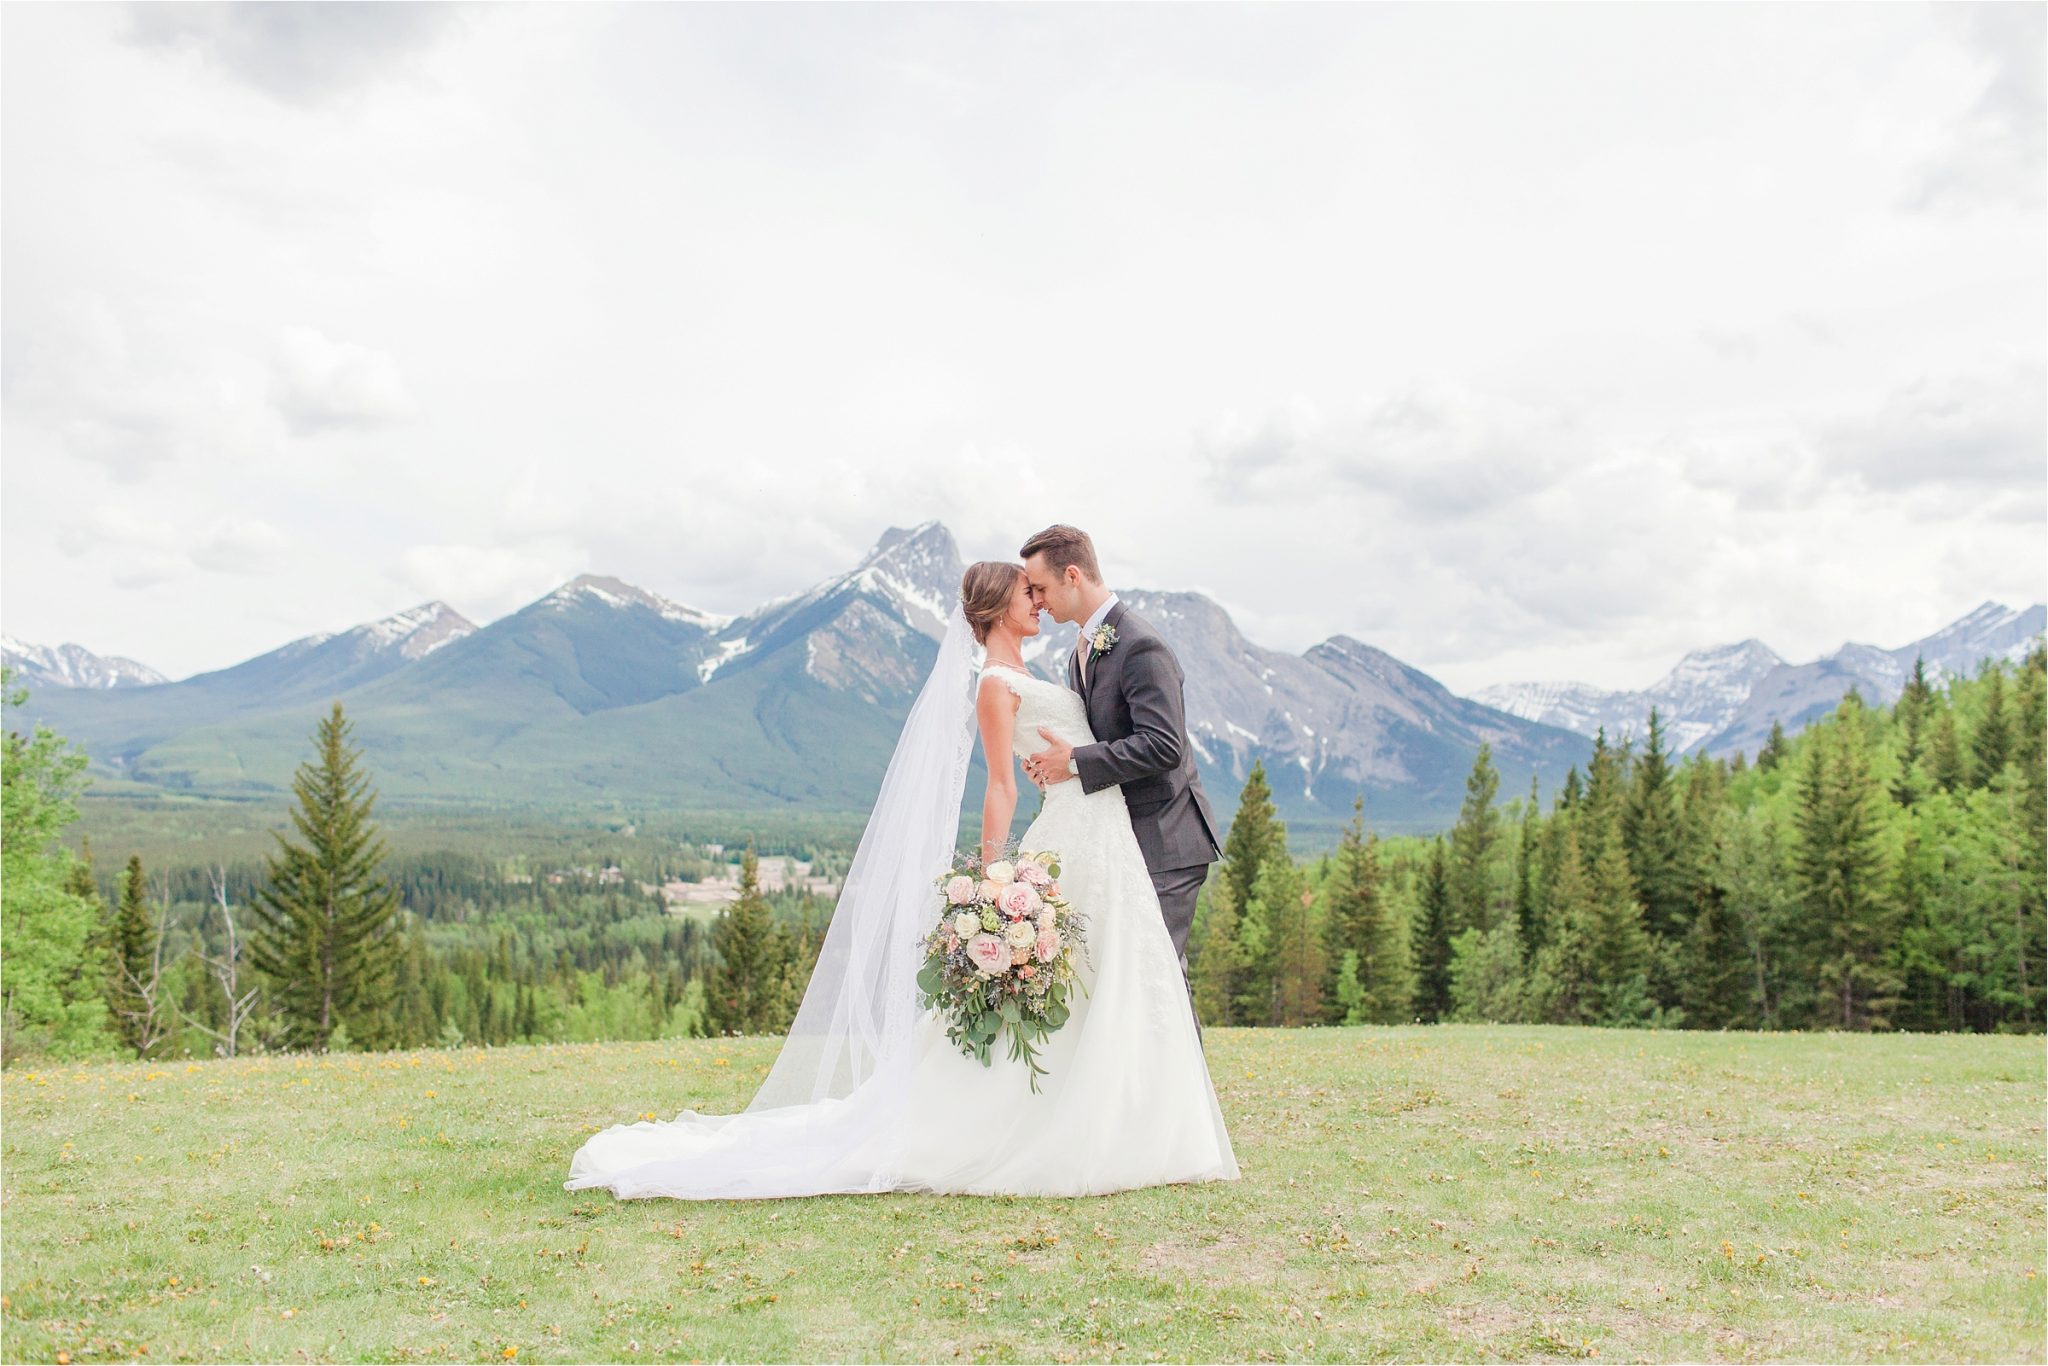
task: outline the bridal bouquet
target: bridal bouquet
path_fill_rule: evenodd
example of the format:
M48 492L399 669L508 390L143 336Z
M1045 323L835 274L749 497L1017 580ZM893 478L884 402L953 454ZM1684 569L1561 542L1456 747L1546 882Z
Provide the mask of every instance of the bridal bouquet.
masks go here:
M1068 906L1056 881L1060 868L1056 854L1027 852L982 866L978 855L963 856L936 881L941 907L938 923L923 940L927 958L917 977L921 1006L942 1008L949 1016L948 1038L989 1067L991 1047L999 1036L1007 1036L1009 1056L1026 1064L1033 1093L1046 1070L1038 1065L1037 1048L1068 1020L1070 995L1076 979L1075 954L1085 943L1085 917Z

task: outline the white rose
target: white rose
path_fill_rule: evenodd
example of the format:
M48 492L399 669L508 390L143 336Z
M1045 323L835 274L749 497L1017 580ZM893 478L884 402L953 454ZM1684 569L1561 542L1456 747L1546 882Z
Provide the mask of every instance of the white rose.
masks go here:
M1008 927L1006 933L1007 942L1012 949L1029 947L1035 944L1038 934L1034 925L1027 921L1014 921Z
M1013 881L1015 877L1015 869L1012 863L1008 861L999 861L986 867L985 874L988 880L999 885L1005 885Z
M963 940L971 937L982 929L978 914L964 912L955 916L952 923L954 932Z

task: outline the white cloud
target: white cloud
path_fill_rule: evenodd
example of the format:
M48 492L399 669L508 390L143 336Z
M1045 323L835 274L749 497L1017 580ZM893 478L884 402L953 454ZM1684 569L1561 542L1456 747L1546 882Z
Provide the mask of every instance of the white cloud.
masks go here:
M1941 146L1921 168L1905 198L1908 208L1958 210L2002 204L2039 208L2048 185L2048 83L2048 7L2025 3L1955 3L1934 6L1940 19L1954 31L1971 62L1971 75L1982 87L1969 109L1950 123Z
M400 555L389 577L411 597L447 601L465 613L487 621L531 602L584 570L586 560L582 549L559 543L545 546L519 548L454 544L433 544L410 547Z
M1218 494L1224 498L1281 498L1305 504L1346 490L1381 499L1411 518L1455 518L1521 499L1553 482L1561 472L1598 454L1595 438L1570 415L1494 395L1482 395L1442 381L1419 381L1363 400L1352 418L1339 422L1328 420L1304 398L1253 427L1232 416L1201 441L1202 455Z
M2044 292L2036 75L1987 24L2039 24L2038 8L1851 6L1028 8L592 6L147 8L15 6L0 61L7 267L0 556L11 632L115 647L175 674L439 596L482 620L588 569L728 613L842 570L887 526L944 518L970 556L1003 555L1053 519L1089 526L1120 582L1211 590L1261 644L1298 649L1339 630L1369 639L1460 686L1532 675L1640 685L1698 643L1761 634L1783 653L1919 635L1987 597L2038 601L2045 540L2037 463ZM176 536L96 522L99 507L147 513ZM1905 206L1901 190L1967 162L1978 170Z
M1971 503L2011 490L2039 495L2048 489L2048 371L2031 362L1991 373L1919 378L1887 396L1877 411L1832 423L1822 438L1830 462L1867 488L1947 492Z
M278 101L292 105L314 105L358 90L385 76L415 48L432 39L447 23L457 7L449 4L370 4L341 0L301 0L284 4L242 2L137 3L127 6L128 40L141 47L182 51Z
M412 404L391 356L358 344L336 341L309 327L295 326L284 329L279 340L273 372L273 399L281 416L295 434L306 436L334 430L374 427L398 420L410 414Z
M136 587L177 581L199 570L227 576L268 576L282 565L290 541L278 529L259 518L216 516L197 528L189 528L168 517L137 511L124 505L99 505L60 524L54 543L67 558L107 559L122 587Z
M226 517L214 521L191 547L189 552L192 563L201 569L223 574L265 575L279 567L290 544L288 538L275 528L260 520Z

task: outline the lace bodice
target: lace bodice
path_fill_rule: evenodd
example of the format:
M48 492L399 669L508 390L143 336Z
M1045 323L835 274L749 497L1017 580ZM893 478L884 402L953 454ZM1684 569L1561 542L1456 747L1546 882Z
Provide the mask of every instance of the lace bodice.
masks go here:
M1083 699L1064 685L1046 680L1005 665L996 664L983 667L981 677L997 676L1020 698L1013 740L1013 751L1021 758L1042 751L1046 745L1038 730L1043 727L1074 747L1094 743L1095 738L1088 724Z

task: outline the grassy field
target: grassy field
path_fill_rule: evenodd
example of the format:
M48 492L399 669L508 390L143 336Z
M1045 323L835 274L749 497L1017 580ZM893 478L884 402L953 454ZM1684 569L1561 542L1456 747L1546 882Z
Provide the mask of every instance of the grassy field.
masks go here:
M1208 1052L1244 1173L1242 1181L1077 1200L895 1196L700 1204L562 1191L569 1154L594 1127L680 1110L742 1107L774 1054L774 1040L700 1041L11 1070L0 1081L0 1353L7 1360L564 1360L744 1359L1133 1360L1591 1359L2042 1360L2044 1326L2044 1050L2040 1037L1726 1035L1519 1028L1429 1028L1208 1032Z

